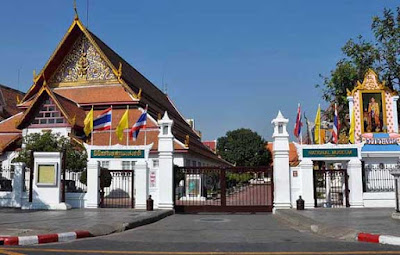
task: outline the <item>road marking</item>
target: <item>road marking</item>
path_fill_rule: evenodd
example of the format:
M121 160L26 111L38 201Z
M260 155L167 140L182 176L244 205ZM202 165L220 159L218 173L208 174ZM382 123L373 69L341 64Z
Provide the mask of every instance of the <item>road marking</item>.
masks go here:
M167 255L226 255L290 255L358 255L381 254L400 254L400 251L347 251L331 252L327 251L321 252L301 252L303 251L295 252L185 252L149 251L116 251L108 250L104 251L100 250L91 250L65 249L67 250L59 249L51 249L29 248L8 248L0 250L0 254L15 255L21 255L21 253L13 253L9 250L21 251L25 251L53 253L74 253L101 254L144 254ZM5 252L11 252L9 253L3 253Z
M0 254L11 255L24 255L26 254L14 252L1 249L0 250Z

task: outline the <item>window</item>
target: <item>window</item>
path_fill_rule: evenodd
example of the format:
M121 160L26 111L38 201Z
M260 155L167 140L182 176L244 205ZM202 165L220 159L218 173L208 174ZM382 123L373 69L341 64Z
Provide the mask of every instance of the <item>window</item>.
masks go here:
M190 166L190 162L192 162L188 159L186 159L185 162L185 166L189 167Z
M158 168L159 166L159 161L157 160L153 160L153 168Z
M197 162L196 161L192 161L192 166L196 167L197 166Z
M32 124L37 125L61 124L65 124L66 122L65 118L63 117L62 116L60 112L57 108L53 100L51 99L47 99L39 111L32 123Z
M101 167L109 169L109 161L100 161L100 165Z
M280 124L278 126L278 133L281 134L283 133L283 126L284 125Z
M132 170L134 169L135 161L122 161L122 170Z

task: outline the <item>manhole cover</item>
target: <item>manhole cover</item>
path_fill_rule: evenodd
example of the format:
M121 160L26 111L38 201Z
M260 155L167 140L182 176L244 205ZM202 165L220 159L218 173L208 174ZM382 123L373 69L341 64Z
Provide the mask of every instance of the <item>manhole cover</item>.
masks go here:
M201 218L203 219L199 219L198 221L205 222L224 222L228 221L227 219L219 218Z

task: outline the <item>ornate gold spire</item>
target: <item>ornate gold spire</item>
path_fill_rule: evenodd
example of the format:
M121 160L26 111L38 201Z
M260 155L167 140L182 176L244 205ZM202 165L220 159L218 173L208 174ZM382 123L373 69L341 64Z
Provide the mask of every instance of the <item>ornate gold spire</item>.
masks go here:
M73 3L74 10L75 14L75 20L79 20L78 12L77 9L76 0L74 0Z

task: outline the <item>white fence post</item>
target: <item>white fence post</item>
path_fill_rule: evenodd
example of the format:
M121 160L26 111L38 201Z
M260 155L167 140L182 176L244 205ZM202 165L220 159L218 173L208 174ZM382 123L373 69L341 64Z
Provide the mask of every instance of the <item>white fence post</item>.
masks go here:
M88 208L98 208L99 204L99 181L100 169L99 162L95 161L89 161L87 165L87 186L86 203L85 207Z
M363 195L362 172L362 165L360 160L358 159L351 159L348 163L347 172L349 176L348 182L349 186L349 197L350 207L362 207L364 206Z
M148 177L149 173L147 165L147 162L143 161L138 161L134 168L134 185L135 193L134 191L135 201L135 209L146 209L146 201L148 197L149 191L149 182Z
M287 209L291 208L291 195L290 180L289 157L289 135L287 132L286 127L289 120L284 118L280 110L277 116L272 122L274 126L273 141L273 156L274 194L274 209Z
M313 169L313 164L312 160L303 158L299 166L300 166L301 170L302 190L302 199L304 199L305 203L305 208L314 208L315 204L314 203L314 190Z
M22 207L22 199L23 191L25 183L24 184L25 178L25 164L21 162L17 163L13 163L14 169L14 173L13 190L12 195L14 203L14 207Z
M159 184L158 209L173 209L173 189L176 187L173 187L173 142L174 138L172 134L172 128L173 122L168 116L166 111L162 119L158 121L160 128L160 132L158 138L159 164Z

